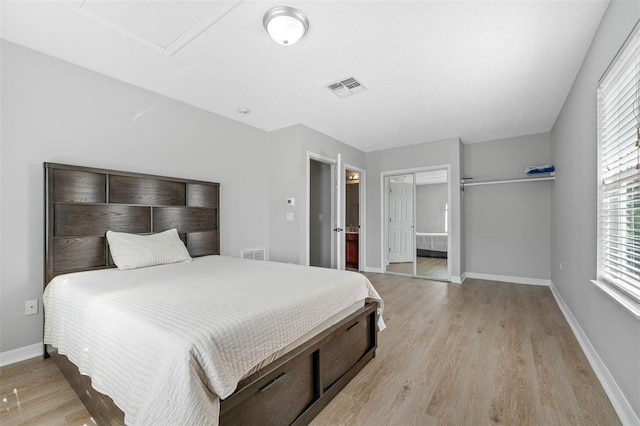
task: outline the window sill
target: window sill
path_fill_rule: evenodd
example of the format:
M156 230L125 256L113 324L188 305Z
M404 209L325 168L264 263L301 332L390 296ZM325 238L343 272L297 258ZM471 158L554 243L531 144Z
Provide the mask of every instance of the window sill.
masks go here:
M598 280L590 280L596 287L609 296L616 302L620 305L629 313L637 319L640 320L640 304L635 301L625 294L620 291L615 287L608 283L604 281Z

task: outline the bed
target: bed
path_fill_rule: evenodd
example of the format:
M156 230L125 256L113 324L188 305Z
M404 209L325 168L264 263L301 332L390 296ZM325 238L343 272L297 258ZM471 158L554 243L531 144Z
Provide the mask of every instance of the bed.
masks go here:
M211 424L307 424L375 355L382 301L365 277L356 273L232 258L219 255L219 184L215 183L49 163L45 163L45 333L46 353L52 357L98 424L204 423ZM105 235L107 230L152 235L175 228L193 260L126 271L116 270ZM242 283L241 292L232 291Z
M424 233L416 232L416 242L417 256L420 257L443 258L447 258L448 248L448 233Z

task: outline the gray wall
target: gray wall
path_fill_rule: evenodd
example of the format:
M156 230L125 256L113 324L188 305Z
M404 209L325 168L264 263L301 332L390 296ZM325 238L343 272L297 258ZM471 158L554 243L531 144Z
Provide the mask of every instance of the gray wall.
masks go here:
M474 186L466 187L463 196L465 202L463 217L465 232L464 246L466 272L525 278L550 279L551 209L551 189L554 181L538 181ZM527 166L551 163L551 142L549 132L513 138L464 145L464 176L477 178L484 177L517 176L522 174Z
M464 233L461 220L462 202L459 186L455 183L460 181L461 176L462 152L461 143L458 138L429 142L408 146L371 152L366 154L368 180L366 189L367 209L367 229L366 233L367 241L366 246L367 250L366 267L375 270L382 269L381 249L383 242L381 238L382 229L381 216L381 176L383 172L411 169L449 164L451 165L452 198L451 202L452 216L450 227L452 242L449 252L450 256L452 279L459 279L464 271L464 256L462 252L461 243Z
M273 161L270 174L269 205L270 260L300 264L307 264L308 258L306 229L308 216L307 209L307 151L326 157L336 159L338 154L342 154L342 162L365 170L365 154L354 148L328 136L302 125L296 125L269 133L269 147ZM285 206L287 197L296 197L296 207ZM294 212L294 222L285 222L286 211ZM344 176L342 176L342 185L344 185Z
M331 186L332 182L331 166L329 164L317 161L310 161L310 190L309 219L310 227L309 231L310 245L310 265L331 268L332 240L332 224L331 220L332 206L331 198L332 192Z
M42 298L43 230L43 162L49 161L221 182L221 254L238 256L242 248L266 247L271 260L298 263L307 263L306 217L307 213L307 151L334 158L342 152L344 162L365 169L365 153L302 125L269 133L144 90L2 40L1 48L2 126L0 153L0 213L0 353L42 342L42 314L24 317L25 300ZM296 207L285 206L287 197L296 197ZM294 212L294 222L286 222L286 211Z
M416 232L427 233L445 233L445 208L448 200L447 183L439 183L437 184L429 184L416 186Z
M552 157L557 168L557 178L552 187L552 207L551 274L552 281L591 344L635 412L636 419L640 416L640 322L589 281L596 278L597 246L596 228L597 224L597 112L596 97L597 83L640 17L640 7L637 1L611 1L562 110L551 132L552 148Z
M43 281L43 162L49 161L221 182L221 245L223 254L237 256L241 248L268 246L268 228L269 182L264 178L272 167L266 132L247 126L4 41L1 50L2 123L0 153L0 265L0 353L42 341L42 308L36 316L24 316L24 302L29 299L42 299Z
M24 301L42 297L43 232L43 162L49 161L216 181L221 182L221 254L237 256L242 248L267 247L271 260L299 263L307 262L306 244L307 186L307 151L334 158L341 152L345 162L364 169L364 153L325 135L300 125L268 133L135 87L2 40L2 100L1 191L0 284L0 353L42 341L42 315L24 317ZM296 197L296 207L286 207L287 197ZM294 222L286 222L286 211L294 211Z

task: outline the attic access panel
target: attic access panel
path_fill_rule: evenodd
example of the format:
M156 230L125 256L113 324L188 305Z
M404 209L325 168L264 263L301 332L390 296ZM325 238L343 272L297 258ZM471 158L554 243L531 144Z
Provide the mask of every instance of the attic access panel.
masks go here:
M140 1L130 2L95 0L80 0L73 7L75 11L109 28L145 45L168 55L173 55L197 36L216 22L241 2L240 0L207 1L209 0L172 2L166 1Z

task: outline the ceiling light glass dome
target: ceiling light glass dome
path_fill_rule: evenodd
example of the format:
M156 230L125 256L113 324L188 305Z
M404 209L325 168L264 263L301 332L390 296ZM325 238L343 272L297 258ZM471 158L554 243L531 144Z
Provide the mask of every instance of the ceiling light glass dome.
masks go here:
M299 10L288 6L280 6L270 9L265 15L263 21L264 27L274 41L282 45L293 45L305 35L309 28L309 21L305 14Z

